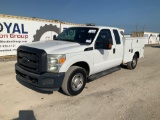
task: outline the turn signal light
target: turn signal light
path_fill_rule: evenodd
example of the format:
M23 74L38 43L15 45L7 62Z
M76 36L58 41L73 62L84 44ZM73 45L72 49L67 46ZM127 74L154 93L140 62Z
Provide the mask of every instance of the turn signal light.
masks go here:
M64 58L60 58L59 60L59 64L63 64L64 63L66 59Z

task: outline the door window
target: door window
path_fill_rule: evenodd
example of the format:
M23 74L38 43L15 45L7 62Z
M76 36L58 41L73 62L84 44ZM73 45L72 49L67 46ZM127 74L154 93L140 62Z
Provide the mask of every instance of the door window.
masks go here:
M107 42L108 41L109 42L110 40L112 44L113 43L112 38L111 31L108 29L105 29L101 30L97 38L96 43L96 48L100 48L98 49L103 48L103 44Z
M117 30L113 30L113 31L115 38L116 44L121 44L120 38L119 34Z

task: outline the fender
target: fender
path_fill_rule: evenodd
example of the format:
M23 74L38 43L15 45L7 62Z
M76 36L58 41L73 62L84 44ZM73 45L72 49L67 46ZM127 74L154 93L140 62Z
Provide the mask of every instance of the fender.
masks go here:
M74 64L78 62L86 62L88 64L90 71L89 75L91 75L93 72L93 61L91 61L91 60L88 56L84 55L72 55L74 56L70 58L69 56L69 60L68 58L61 67L59 71L60 72L67 72L68 69Z
M128 54L128 56L125 56L123 59L122 63L124 64L128 62L132 61L134 55L137 51L139 53L139 58L143 57L141 56L140 55L141 55L139 49L137 48L135 48L132 53Z

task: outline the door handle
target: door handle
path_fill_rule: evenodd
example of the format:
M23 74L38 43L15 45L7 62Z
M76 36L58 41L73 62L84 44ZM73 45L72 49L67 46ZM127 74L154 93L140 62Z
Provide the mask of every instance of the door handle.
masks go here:
M115 54L116 50L117 49L113 48L113 54Z

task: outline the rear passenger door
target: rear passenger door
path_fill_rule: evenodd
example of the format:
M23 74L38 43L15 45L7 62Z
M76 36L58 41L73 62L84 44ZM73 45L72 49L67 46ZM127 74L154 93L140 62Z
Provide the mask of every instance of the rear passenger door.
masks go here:
M123 43L122 39L123 37L120 32L116 29L113 29L113 35L114 37L113 38L115 42L115 59L117 63L121 64L123 59L123 51L124 51L123 47Z

